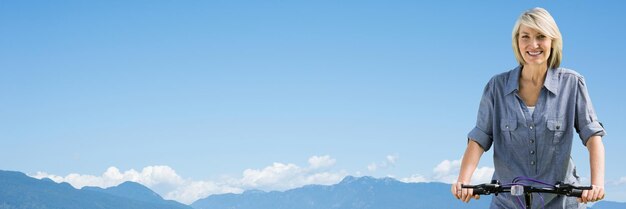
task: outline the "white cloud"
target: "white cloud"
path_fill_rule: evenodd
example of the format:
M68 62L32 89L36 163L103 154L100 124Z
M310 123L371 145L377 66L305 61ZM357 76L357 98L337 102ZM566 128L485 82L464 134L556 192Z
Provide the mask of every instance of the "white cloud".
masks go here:
M383 169L395 166L398 159L399 158L397 154L393 155L388 155L386 156L385 161L379 162L374 162L370 163L367 167L368 171L373 172L377 171L379 169Z
M622 177L616 182L617 185L621 185L626 184L626 176Z
M216 181L207 180L203 181L184 179L180 176L170 166L147 166L139 172L133 169L122 172L117 167L110 167L100 176L73 173L63 177L43 172L39 172L31 176L39 179L44 178L49 178L56 182L67 182L77 189L86 186L95 186L103 188L115 186L127 181L138 182L152 189L166 199L172 199L187 204L213 194L234 193L239 193L249 189L257 189L269 191L274 190L286 190L312 184L328 185L337 183L348 175L346 171L331 172L327 170L334 165L337 160L327 156L313 156L309 158L307 167L302 167L289 163L276 163L261 169L247 169L243 171L241 178L226 177Z
M408 183L415 183L426 182L430 182L430 180L426 177L422 175L416 174L409 177L400 179L399 179L400 181Z
M244 191L243 189L226 184L221 184L211 181L188 181L188 182L179 187L172 191L171 191L164 195L164 198L167 199L176 200L183 203L190 204L199 199L204 198L208 196L213 194L236 193L241 193Z
M397 156L399 155L387 155L387 157L386 158L389 165L395 165L399 157Z
M302 185L314 184L325 185L330 185L338 183L340 181L348 175L345 171L342 171L337 173L327 172L317 173L310 175L307 176L304 182L308 182Z
M455 182L459 172L460 168L461 161L459 160L450 161L448 160L444 160L436 166L433 170L434 174L434 178L435 180L444 182L449 183Z
M476 169L473 175L471 183L473 184L486 183L490 182L493 176L495 169L491 167L481 167Z
M367 166L368 171L373 172L377 170L378 166L376 163L372 163Z
M458 175L460 171L461 160L455 160L451 161L447 160L444 160L433 169L434 175L433 181L448 183L453 183L457 181ZM490 181L495 170L494 168L490 167L480 167L475 170L472 177L471 182L473 184L484 183Z
M292 179L304 170L293 164L273 163L273 165L266 167L262 169L247 169L243 172L243 176L240 182L243 186L248 188L269 187L275 187L272 189L283 189L289 187L292 182L283 182L287 179Z
M294 164L273 163L273 165L260 169L247 169L243 172L243 176L239 181L240 186L243 188L252 188L266 190L284 190L298 187L310 184L321 184L325 185L330 184L337 183L347 175L346 171L331 173L333 172L322 172L320 168L327 168L335 164L336 160L331 158L328 156L314 156L308 159L309 167L302 168Z
M142 173L132 169L122 173L117 167L109 167L101 176L87 175L83 175L75 173L71 173L64 177L45 173L46 172L37 172L33 177L41 179L42 178L49 178L56 182L65 182L69 183L76 188L81 188L85 186L95 186L105 188L115 186L126 181L130 181L137 182L149 187L160 185L165 185L176 186L182 184L184 181L173 169L168 166L150 166L143 168Z
M457 181L458 173L459 175L461 160L455 160L451 161L449 160L445 160L440 163L433 169L433 173L431 177L427 177L422 175L417 174L407 178L400 179L401 181L406 182L436 182L453 183ZM491 179L495 168L487 167L480 167L475 170L470 183L475 184L489 182Z
M330 158L330 156L326 155L324 156L314 156L310 157L308 161L311 168L314 169L330 167L334 165L336 161L335 159Z

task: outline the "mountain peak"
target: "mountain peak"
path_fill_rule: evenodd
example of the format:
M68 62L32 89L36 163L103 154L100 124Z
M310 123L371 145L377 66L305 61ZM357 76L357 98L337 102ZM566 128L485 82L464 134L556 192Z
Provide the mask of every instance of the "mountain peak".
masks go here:
M27 175L21 172L13 171L0 170L0 176L1 176L5 178L10 178L8 177L15 178L20 178L27 177Z
M141 190L150 190L147 187L139 183L131 181L126 181L115 187L122 188L132 189Z
M114 187L106 188L103 192L114 195L128 198L150 202L151 201L163 201L162 197L156 193L145 186L139 183L130 181L126 181L119 185Z
M42 181L46 182L57 183L55 182L51 179L46 177L46 178L39 179Z

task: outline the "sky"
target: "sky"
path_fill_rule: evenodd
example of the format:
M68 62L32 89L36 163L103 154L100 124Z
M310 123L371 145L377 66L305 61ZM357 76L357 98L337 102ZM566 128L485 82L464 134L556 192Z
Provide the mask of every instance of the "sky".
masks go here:
M511 46L511 30L520 12L535 7L545 7L554 17L564 37L564 55L562 66L584 74L596 112L606 128L606 181L607 199L626 203L626 167L618 162L625 157L626 117L624 87L619 84L626 75L620 67L626 45L626 3L619 1L516 2L428 1L222 1L26 1L0 0L0 169L20 171L32 176L68 182L78 188L86 185L108 187L130 180L142 183L166 198L188 203L211 194L243 191L248 189L283 190L309 184L335 184L347 175L383 177L393 177L406 182L455 181L468 132L473 128L482 88L492 76L517 66ZM589 174L588 151L575 138L572 154L581 176L588 181ZM489 180L493 165L490 151L484 154L473 180L477 182Z

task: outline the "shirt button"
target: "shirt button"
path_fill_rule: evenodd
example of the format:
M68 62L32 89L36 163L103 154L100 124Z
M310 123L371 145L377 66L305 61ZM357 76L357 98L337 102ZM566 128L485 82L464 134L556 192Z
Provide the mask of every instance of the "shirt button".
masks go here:
M531 131L533 128L532 124L530 127Z
M532 150L531 149L530 154L534 154L535 152L536 151Z
M535 162L533 161L531 161L531 165L535 165Z
M535 142L532 138L530 141L531 144Z

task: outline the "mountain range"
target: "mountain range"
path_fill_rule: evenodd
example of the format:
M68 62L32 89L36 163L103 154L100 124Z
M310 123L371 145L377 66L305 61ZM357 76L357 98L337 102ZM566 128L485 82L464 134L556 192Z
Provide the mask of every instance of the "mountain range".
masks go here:
M466 204L452 198L449 192L450 185L439 183L404 183L391 178L376 179L371 177L356 177L348 176L337 184L328 186L314 185L307 186L282 192L247 191L242 194L233 194L213 195L195 202L191 206L197 209L214 209L218 208L241 209L318 209L387 209L391 208L408 209L458 208L481 209L488 208L490 197L483 198L470 204Z
M127 182L115 187L105 189L90 187L85 187L81 189L76 189L67 183L57 183L49 179L36 179L19 172L9 171L0 171L0 209L192 209L191 207L174 201L162 199L159 195L142 185L134 182Z
M348 176L337 184L325 186L321 185L310 185L281 192L277 191L268 192L257 190L250 190L240 194L224 194L212 195L196 201L190 205L186 205L170 200L164 200L161 196L144 186L134 182L125 182L117 186L104 189L97 187L84 187L78 190L66 183L57 183L49 179L36 179L19 172L0 170L0 209L149 209L302 209L388 209L392 208L405 209L441 209L454 208L481 209L488 208L491 196L484 196L479 200L466 204L452 198L449 192L450 185L441 183L406 183L390 178L356 177ZM626 203L602 201L594 205L591 209L626 209Z

